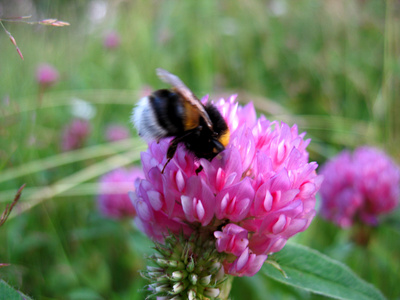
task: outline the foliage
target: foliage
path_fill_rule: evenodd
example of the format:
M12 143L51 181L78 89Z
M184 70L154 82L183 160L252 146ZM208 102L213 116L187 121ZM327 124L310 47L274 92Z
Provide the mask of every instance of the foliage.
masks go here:
M264 265L263 270L264 275L287 284L295 286L315 293L329 296L338 299L384 299L383 295L372 286L361 280L348 268L344 265L306 247L293 244L287 244L284 249L273 256L272 261L278 262L281 272L271 264Z

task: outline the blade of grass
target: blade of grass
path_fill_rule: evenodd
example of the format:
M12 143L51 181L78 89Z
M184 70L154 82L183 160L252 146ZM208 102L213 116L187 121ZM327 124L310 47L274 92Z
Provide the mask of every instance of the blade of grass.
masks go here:
M365 135L368 129L368 123L363 121L346 118L340 116L328 115L330 116L312 115L292 115L275 115L274 117L279 120L292 124L296 123L300 127L305 128L309 127L310 128L326 129L335 130L339 128L347 129L348 131L358 135Z
M211 99L218 100L221 98L228 99L231 95L238 94L237 98L239 102L245 104L249 102L253 102L254 106L258 111L262 111L269 115L281 115L289 114L289 111L283 106L278 103L278 101L265 97L249 93L241 90L242 91L227 91L222 93L218 93L216 97L211 97ZM247 99L244 102L243 99Z
M139 147L131 151L115 155L100 162L92 165L60 180L49 186L43 187L19 204L17 213L20 214L47 200L75 187L86 181L94 178L116 168L125 166L140 158L140 149ZM17 214L11 214L10 218L14 217Z
M383 104L386 109L386 115L383 120L382 129L385 145L388 150L399 158L398 149L400 142L400 118L399 120L400 106L398 97L400 90L399 69L400 65L398 59L400 52L400 47L399 30L400 20L398 16L399 5L395 0L386 1L386 12L384 42L384 64L382 86L382 94Z
M82 183L72 189L67 189L70 185L63 186L59 184L57 186L53 185L54 188L58 190L63 190L65 191L57 195L57 197L62 197L85 196L94 196L99 194L100 192L98 183ZM109 188L104 182L102 186L101 194L125 194L125 190L116 190L114 184L110 184ZM42 185L37 187L25 188L24 191L24 197L29 198L43 189ZM12 189L0 192L0 203L4 202L15 194L15 190Z
M126 139L121 141L88 147L81 149L67 152L25 163L19 166L3 171L0 175L0 182L2 182L23 176L29 174L60 166L71 163L85 160L102 156L111 155L130 149L134 145L143 145L142 139L135 137L137 138ZM143 147L139 149L145 149Z
M82 99L94 104L101 104L126 105L133 106L136 102L133 100L138 100L138 91L127 90L95 89L93 90L76 90L60 92L48 92L43 95L42 104L40 105L29 97L16 99L15 102L24 104L24 105L15 110L8 110L3 112L2 117L9 117L21 113L43 109L64 106L71 106L73 103L72 99Z
M6 206L6 207L3 213L0 218L0 226L1 226L5 223L9 216L12 210L20 198L23 190L25 188L25 184L23 184L18 190L11 204Z

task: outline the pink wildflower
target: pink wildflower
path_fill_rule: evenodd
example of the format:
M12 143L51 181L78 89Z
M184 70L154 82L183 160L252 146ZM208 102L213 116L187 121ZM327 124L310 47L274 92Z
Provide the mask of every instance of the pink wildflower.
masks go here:
M315 215L315 196L323 179L316 174L317 163L313 162L309 163L306 148L311 140L304 140L305 133L298 134L297 125L290 127L284 123L270 122L263 116L257 119L255 109L251 103L243 107L236 102L236 96L232 96L227 100L222 99L215 104L228 124L231 136L228 146L211 161L204 159L197 159L180 145L171 161L162 175L161 171L166 161L166 154L170 139L163 139L159 142L150 143L148 151L144 152L141 157L145 178L136 182L136 193L132 194L132 200L137 212L136 223L142 231L154 239L161 242L169 231L189 235L195 231L207 232L216 238L215 244L218 251L228 254L223 264L227 273L238 276L251 276L257 273L266 259L269 253L279 251L290 237L306 229ZM196 176L196 171L200 164L204 169ZM203 104L208 99L204 97Z
M120 35L115 31L110 31L106 33L103 39L103 44L105 48L111 50L116 49L119 47L120 43Z
M76 149L81 148L86 140L90 132L90 125L87 120L79 119L74 119L73 121L66 125L63 131L62 138L62 148L64 151L68 151Z
M112 125L107 126L105 135L108 142L113 142L125 139L129 137L130 135L128 128L124 127L124 126L112 124Z
M59 73L58 72L52 65L48 64L42 64L37 67L36 74L36 79L39 84L43 87L48 87L54 84L58 81L59 77Z
M138 168L134 168L128 169L120 168L102 176L99 180L100 188L100 193L97 200L99 210L104 216L112 218L119 219L126 217L132 217L136 215L136 212L128 195L128 192L132 190L133 182L139 177L143 176L143 172Z
M222 233L221 231L214 231L214 235L217 240L216 245L218 251L221 252L231 253L237 256L241 255L248 245L248 231L241 227L233 223L224 226Z
M352 226L355 221L359 221L371 225L377 225L378 221L377 217L381 214L390 212L396 207L399 201L400 191L400 169L386 154L379 150L364 146L359 148L352 154L348 151L344 151L323 166L321 173L324 175L325 179L320 191L322 200L321 213L322 216L343 228Z

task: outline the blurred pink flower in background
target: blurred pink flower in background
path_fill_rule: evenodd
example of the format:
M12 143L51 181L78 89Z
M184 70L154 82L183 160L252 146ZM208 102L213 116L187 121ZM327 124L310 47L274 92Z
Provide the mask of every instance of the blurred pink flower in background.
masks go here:
M103 38L103 46L107 49L111 50L116 49L120 46L121 39L119 34L115 31L109 31L107 32L106 32Z
M180 144L175 155L162 175L161 171L166 161L166 154L170 139L162 139L159 143L153 142L149 144L149 148L141 157L145 178L136 182L136 193L131 194L134 205L137 212L136 223L139 228L152 238L161 242L170 231L178 235L182 230L187 236L199 229L215 237L215 246L218 251L229 254L224 262L225 272L238 276L252 276L259 271L269 253L281 250L290 236L307 229L315 214L315 196L323 179L316 174L317 163L313 162L309 163L306 148L310 140L304 140L305 133L298 134L297 125L290 127L283 123L269 121L263 116L257 119L255 109L251 103L243 107L236 102L236 96L232 96L227 100L222 99L215 104L230 127L231 139L226 149L214 158L211 162L205 159L197 159ZM196 176L196 170L201 163L203 170ZM207 102L207 96L202 102Z
M134 186L134 182L138 177L142 177L143 173L141 169L135 167L127 169L123 168L119 168L106 174L99 179L100 193L97 199L98 209L104 216L116 219L119 219L127 217L132 217L136 215L135 209L127 193L132 190Z
M81 148L84 144L88 137L90 133L90 124L87 120L79 119L74 119L64 127L62 135L62 148L64 151L68 151Z
M55 68L55 67L49 64L41 64L37 67L36 72L36 79L39 85L43 87L48 87L56 83L59 79L59 73Z
M106 131L105 136L106 136L106 140L110 142L113 142L125 139L129 137L130 136L130 132L128 128L124 126L115 124L111 124L106 127Z
M344 151L323 166L321 172L325 178L320 191L322 202L320 214L325 218L344 228L352 226L357 221L371 225L378 225L378 215L392 211L398 205L400 194L400 168L385 153L377 149L364 146L355 150L353 154L348 151Z

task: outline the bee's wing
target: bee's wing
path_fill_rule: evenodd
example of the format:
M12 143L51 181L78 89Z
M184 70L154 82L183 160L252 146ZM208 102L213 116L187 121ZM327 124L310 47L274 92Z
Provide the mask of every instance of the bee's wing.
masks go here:
M205 121L207 125L212 131L213 125L204 107L200 101L185 84L181 81L179 77L163 69L159 68L156 69L158 77L163 81L169 84L175 88L187 101L197 109Z

